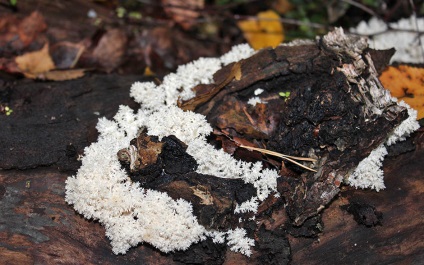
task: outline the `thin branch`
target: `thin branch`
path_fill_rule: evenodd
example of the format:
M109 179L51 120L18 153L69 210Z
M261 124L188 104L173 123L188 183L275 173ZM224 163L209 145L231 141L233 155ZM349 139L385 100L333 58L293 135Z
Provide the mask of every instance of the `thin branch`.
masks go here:
M375 17L379 17L378 16L373 10L362 4L352 0L342 0L342 1L351 5L357 7L367 13Z
M317 160L312 158L298 157L286 155L276 152L265 149L252 147L250 146L239 145L239 147L247 149L251 151L258 151L262 153L268 154L274 156L279 157L286 160L291 162L305 169L315 172L317 172L317 171L313 169L303 165L295 161L296 160L303 161L316 162Z

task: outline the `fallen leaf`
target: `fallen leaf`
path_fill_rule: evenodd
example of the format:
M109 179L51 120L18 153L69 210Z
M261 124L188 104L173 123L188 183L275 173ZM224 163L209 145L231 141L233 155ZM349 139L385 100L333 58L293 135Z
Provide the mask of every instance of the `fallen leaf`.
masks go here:
M128 39L126 33L119 29L110 29L102 36L92 54L95 60L101 66L108 72L110 72L118 67L121 63L125 54Z
M279 20L280 18L278 14L275 11L269 10L257 14L257 19L253 20L244 20L237 23L239 28L243 31L243 35L252 47L256 50L267 47L275 47L284 41L284 33L283 26Z
M37 11L34 11L27 17L23 19L19 26L19 36L25 46L30 44L36 37L40 32L44 31L47 27L43 15Z
M186 30L190 29L196 22L196 19L200 16L199 11L204 8L204 0L162 0L162 4L166 13L177 23L183 27Z
M44 17L39 12L35 11L26 17L21 20L16 17L17 16L9 15L0 16L0 52L15 53L20 52L31 44L38 36L42 32L46 30L47 26L45 22Z
M21 71L13 57L13 59L0 58L0 70L4 71L8 73L14 74L18 74L22 72Z
M292 9L293 9L293 5L291 4L289 0L277 0L272 2L272 8L278 12L278 13L283 14L284 14Z
M67 69L72 68L75 66L84 50L84 45L65 41L53 45L50 49L50 54L55 65L56 69Z
M390 63L390 61L396 50L394 48L390 48L392 49L380 50L369 49L369 54L370 54L375 67L379 75L381 75L384 70L386 70L387 67Z
M247 104L231 96L231 99L226 102L219 107L217 112L221 114L217 117L217 127L222 130L231 129L235 131L240 135L247 137L245 138L260 139L268 139L268 128L262 124L266 124L266 120L259 120L259 119L263 119L263 115L247 111ZM251 116L257 116L258 120L254 118ZM261 109L260 112L262 112L265 110Z
M39 74L47 72L51 70L56 69L54 63L49 53L49 45L45 44L43 48L39 51L29 52L15 58L15 62L16 62L19 68L24 75L30 78L35 78Z
M412 107L418 111L418 115L417 119L421 119L424 118L424 68L420 68L404 65L400 65L396 67L391 66L385 71L381 75L379 78L385 88L389 90L393 96L399 99L404 101Z
M69 70L55 70L40 74L35 77L38 79L56 81L62 81L76 79L84 76L87 69L71 69Z

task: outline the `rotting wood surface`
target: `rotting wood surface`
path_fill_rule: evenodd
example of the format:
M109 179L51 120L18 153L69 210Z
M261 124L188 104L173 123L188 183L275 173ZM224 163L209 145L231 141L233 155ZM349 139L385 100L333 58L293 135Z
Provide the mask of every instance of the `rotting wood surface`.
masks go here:
M117 256L112 254L109 243L100 224L82 219L64 200L64 183L68 175L79 168L77 157L85 146L96 139L95 125L98 117L96 111L110 118L116 113L118 104L131 104L128 88L136 78L94 76L79 80L55 84L33 82L16 86L10 92L10 105L14 111L13 116L0 116L1 125L6 124L1 140L0 198L0 255L4 264L61 264L117 264L163 264L184 263L185 253L180 253L165 255L146 244L131 250L125 255ZM289 237L292 247L293 264L308 264L312 262L329 264L373 262L388 263L405 261L418 262L424 256L422 243L419 235L423 233L423 220L418 214L423 206L419 196L423 191L424 184L421 176L424 141L423 132L417 132L414 138L416 150L387 160L385 168L387 190L377 193L373 191L357 191L347 187L323 214L322 221L325 228L319 240L315 239ZM369 228L357 224L350 215L338 207L358 200L376 207L383 215L382 225ZM225 250L221 262L227 264L253 264L245 256ZM284 213L275 211L267 227L277 231L278 224L284 223L287 218ZM202 252L202 245L198 245L197 251ZM306 231L296 231L301 235Z

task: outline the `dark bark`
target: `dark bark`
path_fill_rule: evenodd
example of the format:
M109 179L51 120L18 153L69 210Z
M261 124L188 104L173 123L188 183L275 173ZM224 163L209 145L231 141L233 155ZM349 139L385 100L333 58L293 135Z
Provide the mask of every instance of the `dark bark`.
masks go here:
M262 50L251 57L239 62L241 70L241 78L226 82L233 75L234 63L224 67L214 75L215 85L198 85L195 89L199 98L223 83L229 83L206 103L194 106L197 111L206 115L210 123L233 137L248 139L252 141L262 140L258 147L266 146L267 149L292 156L312 156L318 159L318 173L309 172L290 164L279 180L279 192L283 194L288 204L287 211L294 225L298 226L324 208L337 194L341 183L370 152L384 142L388 134L407 117L406 109L392 102L378 80L378 75L372 56L380 70L392 51L379 52L368 49L365 41L357 37L344 35L338 30L317 41L291 46L280 46L275 49ZM259 96L266 101L265 111L248 105L247 101L259 87L265 91ZM267 113L267 124L252 123L256 117L264 118L262 113ZM281 92L289 93L287 97L282 98L277 95Z

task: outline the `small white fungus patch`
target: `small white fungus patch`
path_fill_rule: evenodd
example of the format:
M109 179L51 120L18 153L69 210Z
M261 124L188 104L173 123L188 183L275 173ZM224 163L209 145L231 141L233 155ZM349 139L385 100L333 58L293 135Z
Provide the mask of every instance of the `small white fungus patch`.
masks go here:
M348 184L357 188L371 188L377 191L385 188L384 181L384 175L381 168L383 163L384 157L388 154L385 145L389 146L397 142L405 140L409 135L420 127L417 121L417 111L413 109L403 101L397 103L407 109L409 117L398 126L389 134L385 144L382 144L370 153L370 155L361 161L348 179ZM392 98L393 101L397 102L397 98Z
M251 247L254 246L254 240L250 238L246 237L246 231L241 228L237 228L233 230L229 230L227 233L227 240L231 250L237 252L239 252L247 256L249 256L252 254Z
M370 47L376 49L389 49L393 47L397 50L391 60L392 62L415 63L424 63L424 57L423 50L420 43L419 38L421 38L421 43L424 43L424 35L419 36L419 32L424 30L424 18L417 18L412 16L409 18L405 18L393 23L389 23L390 27L397 30L388 30L388 26L385 22L374 17L367 22L363 21L359 23L357 27L349 30L352 32L370 36L374 35L369 41Z
M234 213L240 213L253 212L257 212L257 209L259 205L259 202L257 197L252 197L250 200L246 201L239 205L238 203L235 208Z
M261 99L258 97L254 97L250 98L247 102L249 104L254 106L259 103L262 103Z

